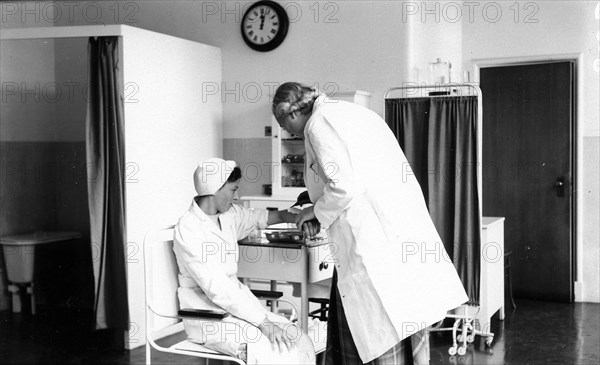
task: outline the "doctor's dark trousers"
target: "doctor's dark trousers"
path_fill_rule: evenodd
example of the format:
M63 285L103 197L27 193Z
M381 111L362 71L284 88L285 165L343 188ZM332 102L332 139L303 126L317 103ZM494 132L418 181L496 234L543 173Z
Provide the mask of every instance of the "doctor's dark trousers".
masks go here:
M342 303L340 294L337 288L337 273L334 267L331 289L328 317L326 357L326 365L359 365L363 363L359 355L347 322ZM391 348L378 358L371 361L365 364L372 365L413 365L411 337L408 337Z

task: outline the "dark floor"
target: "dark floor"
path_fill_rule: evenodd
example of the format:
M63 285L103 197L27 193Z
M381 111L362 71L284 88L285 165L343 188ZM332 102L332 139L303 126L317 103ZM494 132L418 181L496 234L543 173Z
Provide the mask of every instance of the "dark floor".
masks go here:
M508 306L505 321L493 320L492 331L496 334L491 347L486 347L483 339L477 338L468 348L465 356L448 356L448 350L452 341L450 332L431 333L431 364L599 364L600 304L578 303L573 304L517 300L518 308L514 311ZM14 314L8 311L0 311L0 364L35 364L39 363L84 364L96 363L113 364L140 364L145 362L144 347L128 351L112 350L106 333L89 334L89 314L80 310L62 311L50 311L41 307L35 317L25 314ZM200 360L173 355L167 355L153 352L153 364L201 364Z

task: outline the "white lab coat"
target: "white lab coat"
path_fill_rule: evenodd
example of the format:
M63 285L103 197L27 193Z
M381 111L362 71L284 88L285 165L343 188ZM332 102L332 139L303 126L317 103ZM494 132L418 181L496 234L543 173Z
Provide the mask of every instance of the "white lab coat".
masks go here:
M184 320L184 326L189 339L221 352L236 356L241 343L247 343L248 364L256 364L311 363L315 353L309 338L301 338L302 344L296 352L280 354L273 350L272 345L257 327L268 314L270 321L282 323L286 330L294 331L291 324L285 318L269 312L237 277L237 264L240 254L237 241L245 237L256 227L264 228L267 226L268 210L251 210L234 205L231 209L219 216L221 230L193 201L189 211L182 216L175 227L173 247L179 268L179 283L178 296L181 308L226 310L233 316L225 319L219 326L212 321Z
M421 189L395 137L383 120L371 110L352 103L328 99L321 95L315 102L312 114L305 127L306 166L305 179L316 217L327 231L334 254L338 276L338 285L349 327L363 363L375 359L401 340L444 318L447 311L465 303L468 299L457 273L446 252L435 227L428 213Z

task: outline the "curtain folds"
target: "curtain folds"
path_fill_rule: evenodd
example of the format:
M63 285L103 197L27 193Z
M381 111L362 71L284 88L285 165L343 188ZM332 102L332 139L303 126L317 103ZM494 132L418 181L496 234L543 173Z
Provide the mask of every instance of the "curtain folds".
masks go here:
M450 97L387 99L385 109L386 121L396 136L421 186L430 214L447 251L453 262L469 297L470 304L479 304L481 227L477 178L477 96L466 96L464 97Z
M98 37L89 39L88 52L89 81L86 126L86 149L88 172L88 194L90 215L93 264L95 283L95 302L94 306L96 329L128 329L128 308L126 278L125 246L125 191L124 178L125 164L124 149L123 86L119 70L120 62L118 50L118 37Z

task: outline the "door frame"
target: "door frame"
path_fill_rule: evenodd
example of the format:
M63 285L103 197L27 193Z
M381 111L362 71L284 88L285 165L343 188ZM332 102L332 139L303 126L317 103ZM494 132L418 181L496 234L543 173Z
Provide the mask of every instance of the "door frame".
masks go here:
M582 286L583 272L583 218L583 193L583 148L583 113L578 112L584 110L583 99L579 95L584 95L583 84L583 53L571 53L569 54L556 54L533 56L525 56L501 58L474 59L471 61L474 69L474 80L478 85L480 81L480 72L481 68L516 66L561 62L573 62L574 66L573 113L572 128L573 132L572 141L572 167L575 180L572 190L573 197L572 204L572 230L571 235L572 243L572 267L574 302L581 302L583 298L583 290Z

